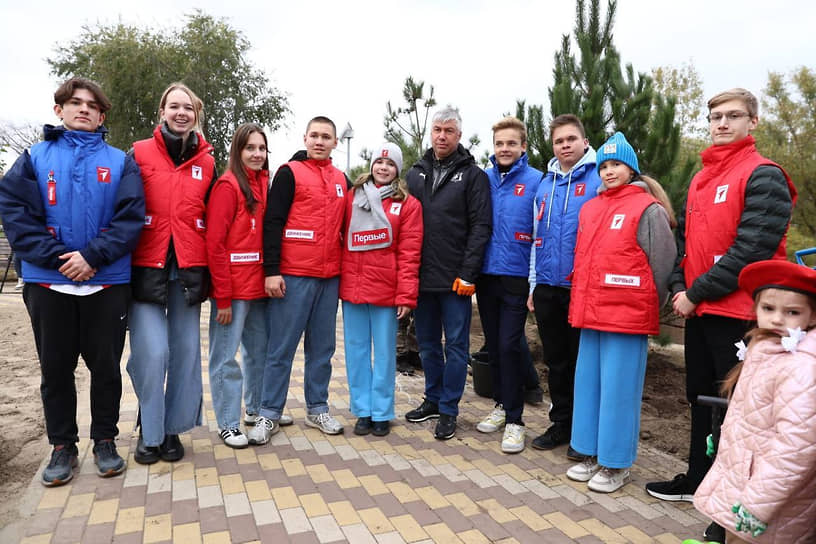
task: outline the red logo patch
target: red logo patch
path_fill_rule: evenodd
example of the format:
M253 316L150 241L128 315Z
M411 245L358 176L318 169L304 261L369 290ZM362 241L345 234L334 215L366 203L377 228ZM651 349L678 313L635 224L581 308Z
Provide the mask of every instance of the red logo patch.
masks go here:
M388 149L382 149L381 153L381 157L386 158L389 156L389 152Z
M514 192L516 196L523 196L525 192L525 185L523 184L517 184L516 183Z
M579 183L575 185L575 191L574 195L577 196L584 196L585 194L585 183Z
M545 206L545 199L542 199L536 218L538 221L542 220L544 214Z
M519 241L526 242L531 242L532 238L530 234L529 233L525 233L515 232L514 235L515 239Z
M388 241L388 232L387 228L373 230L354 232L352 235L352 246L363 246L381 243Z
M106 183L110 183L110 168L106 167L97 167L97 178L99 182Z

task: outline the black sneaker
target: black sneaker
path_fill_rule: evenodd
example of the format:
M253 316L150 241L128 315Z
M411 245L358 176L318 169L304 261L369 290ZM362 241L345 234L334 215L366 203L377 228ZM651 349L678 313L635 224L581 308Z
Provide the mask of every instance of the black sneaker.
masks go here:
M390 421L387 420L383 421L374 421L373 424L372 434L375 436L387 436L390 432Z
M144 443L141 428L140 431L137 443L137 447L134 453L134 459L138 464L148 465L153 464L159 461L161 457L160 454L160 448L157 446L146 446Z
M174 462L180 460L184 455L184 448L177 434L167 434L159 448L161 459L167 462Z
M451 438L455 435L456 427L456 416L445 414L439 414L439 420L436 426L434 435L437 440L446 440Z
M647 483L645 487L648 494L659 499L669 501L681 501L692 502L695 490L691 485L686 474L678 474L670 481L655 482Z
M73 468L78 465L78 451L75 445L56 445L53 449L49 463L42 473L42 485L49 487L54 487L62 485L71 480L73 476Z
M406 413L405 416L406 420L410 422L421 422L433 418L439 418L440 416L437 404L425 399L419 407Z
M570 440L570 427L564 424L560 424L556 423L549 427L545 433L537 437L531 442L531 446L536 449L543 450L550 450L564 444L568 444Z
M582 462L587 456L578 452L569 446L567 450L566 456L568 460Z
M370 416L367 416L358 418L353 430L354 434L362 436L367 435L372 432L372 421Z
M101 477L110 477L123 473L126 467L126 462L117 452L113 439L103 439L95 442L93 449L94 457L94 461L97 467L97 474Z
M704 540L709 543L725 544L726 540L725 529L721 526L716 523L717 522L712 522L706 529L703 534Z

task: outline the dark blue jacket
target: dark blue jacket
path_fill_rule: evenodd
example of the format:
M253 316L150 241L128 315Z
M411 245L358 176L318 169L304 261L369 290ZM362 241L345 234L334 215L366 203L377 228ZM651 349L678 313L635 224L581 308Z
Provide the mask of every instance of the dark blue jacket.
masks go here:
M531 265L531 283L562 287L571 287L567 277L572 272L580 208L589 200L595 197L601 182L595 167L595 151L590 146L584 156L566 175L560 173L557 159L553 158L548 165L548 171L539 186L534 201L535 247L531 261L534 265L534 272Z
M135 162L123 152L104 143L105 128L90 133L45 125L44 130L45 141L36 144L21 155L0 183L0 213L9 242L23 262L23 276L27 282L78 285L57 271L66 262L57 256L77 249L89 265L98 270L93 278L83 283L93 285L130 283L130 254L136 245L144 220L144 193L139 169Z
M530 213L537 190L543 174L528 165L528 157L525 152L511 167L502 179L494 156L489 157L494 166L486 171L490 182L493 225L492 234L485 251L482 274L528 277L533 230L533 217Z

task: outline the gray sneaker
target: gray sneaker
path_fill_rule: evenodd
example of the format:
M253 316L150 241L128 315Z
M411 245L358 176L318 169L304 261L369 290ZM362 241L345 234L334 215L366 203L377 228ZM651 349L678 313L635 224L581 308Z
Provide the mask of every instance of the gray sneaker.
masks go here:
M254 426L259 416L256 414L246 412L244 418L244 424L247 426ZM293 420L292 416L282 413L278 421L279 426L288 426L293 424Z
M268 443L272 435L273 435L279 431L279 425L277 421L269 419L263 416L258 416L256 420L255 426L250 429L247 434L249 444L260 445Z
M333 435L343 433L343 425L327 412L323 413L315 414L307 414L305 421L306 425L320 430L326 434Z

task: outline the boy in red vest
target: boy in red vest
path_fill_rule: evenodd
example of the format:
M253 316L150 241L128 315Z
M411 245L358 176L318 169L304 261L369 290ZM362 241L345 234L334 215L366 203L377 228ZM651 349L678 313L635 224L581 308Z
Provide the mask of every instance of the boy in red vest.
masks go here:
M660 499L674 501L692 501L694 492L710 467L711 461L706 455L706 438L711 432L711 408L696 405L697 395L716 396L719 384L737 361L734 343L741 340L753 316L751 296L738 290L737 276L747 264L766 259L786 259L785 238L797 192L784 169L757 153L752 132L758 125L758 103L756 97L746 89L736 88L716 94L708 103L712 145L701 153L703 168L691 181L684 211L677 219L678 259L671 281L672 301L675 314L686 318L685 336L686 390L691 409L691 434L688 472L666 482L654 482L646 485L647 492Z
M283 411L288 391L292 362L301 336L305 334L304 345L305 366L304 389L307 411L305 424L328 434L338 434L344 431L342 425L328 413L328 387L331 376L331 359L335 350L335 327L338 299L341 252L341 235L348 181L344 174L332 165L330 154L337 144L335 124L329 118L320 116L310 120L304 137L305 151L300 151L276 173L268 194L263 230L264 248L265 291L271 298L267 311L269 330L274 331L269 343L264 372L260 414L248 436L249 444L265 444L285 421Z

